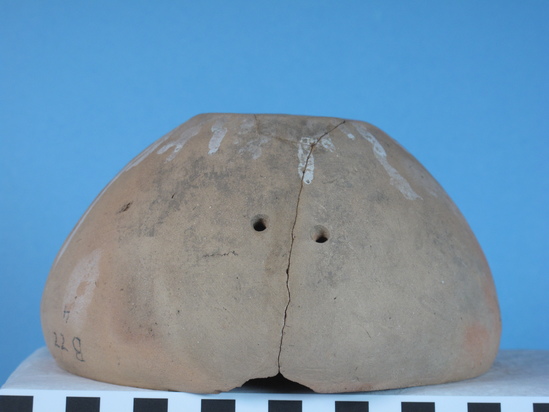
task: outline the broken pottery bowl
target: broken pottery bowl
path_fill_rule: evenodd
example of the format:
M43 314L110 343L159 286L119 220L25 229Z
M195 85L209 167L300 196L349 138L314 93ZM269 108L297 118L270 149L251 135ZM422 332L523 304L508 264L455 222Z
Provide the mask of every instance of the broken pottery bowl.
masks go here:
M368 123L332 118L274 115L206 114L194 117L145 149L104 188L73 229L56 257L45 288L41 310L45 341L58 364L77 375L117 384L148 388L205 393L228 391L250 380L279 374L319 392L364 391L441 383L474 377L488 370L497 352L501 328L499 308L490 269L472 231L448 195L414 157L384 133Z

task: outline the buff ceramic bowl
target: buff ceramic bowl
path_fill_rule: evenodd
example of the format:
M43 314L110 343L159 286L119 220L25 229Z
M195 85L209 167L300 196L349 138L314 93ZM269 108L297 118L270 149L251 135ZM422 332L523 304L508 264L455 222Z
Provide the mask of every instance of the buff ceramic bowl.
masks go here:
M448 195L414 157L384 133L368 123L332 118L274 115L206 114L194 117L150 146L130 162L100 193L65 241L51 269L42 301L42 321L46 342L56 361L68 371L89 378L128 386L203 393L227 391L250 380L279 374L319 392L364 391L440 383L470 378L483 373L490 367L497 352L501 329L499 308L490 269L472 231Z

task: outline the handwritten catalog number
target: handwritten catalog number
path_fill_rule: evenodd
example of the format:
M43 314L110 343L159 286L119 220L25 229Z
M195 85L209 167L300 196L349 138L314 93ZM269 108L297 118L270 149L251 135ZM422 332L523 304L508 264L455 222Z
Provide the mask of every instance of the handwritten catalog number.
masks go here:
M67 343L64 334L56 332L53 332L54 338L54 346L60 350L70 352L74 352L75 357L78 361L83 362L85 361L82 352L82 343L80 337L73 337L71 343Z

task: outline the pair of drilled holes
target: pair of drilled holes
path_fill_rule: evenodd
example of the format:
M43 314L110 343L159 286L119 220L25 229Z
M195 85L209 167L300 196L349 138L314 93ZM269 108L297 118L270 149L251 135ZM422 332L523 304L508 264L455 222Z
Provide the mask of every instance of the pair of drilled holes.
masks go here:
M311 232L311 237L315 242L320 243L325 243L329 238L329 232L324 226L316 225ZM263 215L256 215L252 220L252 226L255 231L260 232L265 231L268 227L268 220L267 216Z

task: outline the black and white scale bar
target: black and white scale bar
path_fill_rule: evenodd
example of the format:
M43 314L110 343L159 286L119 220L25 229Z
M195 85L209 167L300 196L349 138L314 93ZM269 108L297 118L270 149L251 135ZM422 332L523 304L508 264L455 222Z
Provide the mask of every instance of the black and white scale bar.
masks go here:
M115 393L102 392L94 394L89 392L68 394L61 391L35 391L31 394L19 394L0 391L0 412L549 412L549 397L479 397L457 396L405 396L361 395L271 394L225 394L208 396L167 392L137 393L133 392Z

